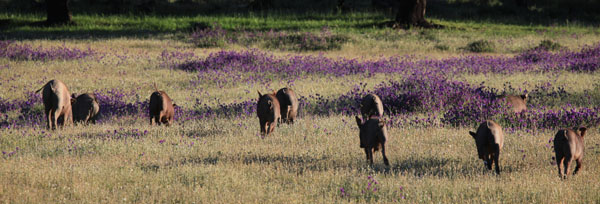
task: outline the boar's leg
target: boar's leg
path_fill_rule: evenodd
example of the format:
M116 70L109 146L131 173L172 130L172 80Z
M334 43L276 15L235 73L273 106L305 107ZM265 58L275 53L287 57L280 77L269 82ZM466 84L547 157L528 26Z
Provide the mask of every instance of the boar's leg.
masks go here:
M577 159L576 162L577 165L575 169L574 170L573 175L577 174L577 173L582 166L582 159L580 158L581 159Z
M490 170L492 170L492 163L493 161L491 157L493 157L489 154L486 154L484 157L485 164L487 169Z
M269 130L268 134L272 134L270 133L274 132L275 126L277 125L279 125L274 122L270 122L269 125Z
M381 152L383 157L384 163L386 166L389 166L389 162L385 154L385 146L383 143L381 146Z
M493 161L495 164L495 168L496 172L499 176L500 172L499 161L499 154L497 153L495 154L494 155L493 160L495 161Z
M67 114L63 117L65 117L65 121L64 121L66 126L73 126L73 118L72 111L68 111L64 114Z
M372 152L372 148L368 147L366 148L364 148L366 154L367 160L367 162L370 164L368 165L373 165L373 159Z
M565 156L563 163L564 172L563 177L564 178L566 179L569 174L570 170L570 165L572 160L572 156L570 155L566 155L568 156Z
M266 121L264 119L260 118L259 119L259 125L261 136L263 136L265 134L266 130Z
M563 163L564 157L559 151L555 151L556 153L556 164L558 169L559 177L562 178L563 178L562 172L561 169L561 164Z
M46 108L45 111L46 116L47 120L47 127L48 129L52 129L52 124L51 126L52 122L50 121L53 121L51 111L50 109Z
M53 129L57 129L59 124L60 110L57 109L53 111L52 115L53 123L53 127L54 125ZM64 124L64 121L63 122Z
M167 119L167 123L166 124L167 126L171 126L173 122L173 119L170 115Z
M94 116L90 118L90 122L93 124L96 124L96 121L97 115L94 115Z

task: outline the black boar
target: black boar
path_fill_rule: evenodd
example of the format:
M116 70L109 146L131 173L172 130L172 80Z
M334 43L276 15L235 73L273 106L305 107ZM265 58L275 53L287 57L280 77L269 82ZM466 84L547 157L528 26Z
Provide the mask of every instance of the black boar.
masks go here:
M172 124L174 116L174 106L176 106L168 95L163 91L159 91L156 86L156 84L154 84L155 91L151 94L150 98L149 109L150 121L151 125L158 124L158 125L163 124L169 126Z
M72 98L71 104L73 109L73 116L74 122L81 122L85 124L90 122L95 124L98 114L100 109L99 104L94 93L85 93L77 96L73 93Z
M65 125L69 126L73 124L73 119L71 103L69 90L65 84L61 80L54 79L45 84L43 87L35 92L39 92L43 89L42 94L43 103L45 108L45 112L47 120L47 129L56 129L58 125L65 126Z
M280 109L280 105L278 100L274 93L270 94L262 94L258 91L259 98L257 104L257 115L259 119L260 128L261 136L267 136L274 131L275 126L281 119Z
M298 103L299 105L298 99L295 93L292 89L286 88L281 88L276 94L276 98L278 99L280 107L281 121L288 124L293 124L298 112Z
M480 124L478 128L476 133L470 131L469 133L475 140L478 154L479 158L483 160L486 166L490 171L492 168L492 162L495 163L496 174L500 174L499 159L499 155L501 150L503 146L503 141L504 137L502 129L500 125L493 121L489 120Z
M584 154L584 138L587 129L585 127L581 127L577 133L577 128L571 129L562 129L557 132L554 138L554 147L556 159L559 175L559 177L566 179L571 170L570 165L572 161L576 161L577 165L573 173L574 176L582 166L582 161ZM561 171L561 162L564 167L564 175Z
M383 158L384 164L389 166L389 162L385 154L385 144L387 137L387 131L385 126L385 122L377 116L371 116L368 120L363 123L361 119L357 116L355 116L356 121L359 128L360 148L363 148L365 152L367 160L371 166L373 163L373 152L378 151L381 147L381 151Z

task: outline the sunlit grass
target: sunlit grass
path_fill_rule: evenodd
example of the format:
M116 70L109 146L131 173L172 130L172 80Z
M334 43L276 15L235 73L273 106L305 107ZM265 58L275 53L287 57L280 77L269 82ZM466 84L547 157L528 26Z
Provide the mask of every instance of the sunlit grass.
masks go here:
M48 131L41 127L0 128L0 200L4 202L47 203L56 202L103 203L198 202L233 203L388 203L392 202L427 203L600 203L599 171L600 165L600 141L596 126L588 132L583 168L579 174L564 181L559 179L556 166L551 164L553 154L550 141L556 130L505 132L505 144L500 157L502 171L500 176L486 170L477 156L474 142L468 132L476 127L438 127L422 128L410 126L392 127L385 147L392 166L384 167L379 151L374 156L375 164L372 168L367 165L363 150L359 148L358 128L352 116L334 114L330 116L302 115L295 125L280 125L273 134L263 139L259 136L258 119L254 115L239 117L222 117L194 120L178 119L173 127L151 127L147 118L117 117L95 125L70 127L55 131ZM508 55L535 46L543 39L552 39L572 50L600 41L597 29L574 25L560 25L553 27L506 25L491 23L436 21L448 26L441 30L397 30L374 28L356 28L357 24L381 21L381 17L357 14L331 21L305 20L301 18L204 16L192 17L146 17L74 15L78 25L73 27L41 28L18 26L2 31L11 34L32 32L34 37L18 41L36 46L65 46L83 49L89 47L98 52L97 56L74 60L34 61L13 61L0 58L0 98L5 99L23 99L28 91L35 91L50 79L60 79L68 85L71 92L82 93L96 90L115 89L134 92L127 100L147 100L153 90L153 83L170 95L177 104L191 110L198 99L203 103L232 103L256 98L256 91L267 92L289 85L301 96L321 95L327 97L336 97L346 93L359 83L367 83L367 90L386 80L400 80L406 77L398 74L376 74L369 78L359 74L341 77L307 76L291 82L285 80L269 82L241 81L222 85L211 81L203 81L196 85L191 84L197 73L161 67L158 58L163 51L190 51L201 57L222 49L242 50L247 48L235 44L222 48L200 49L177 37L193 22L218 22L226 29L236 29L243 24L248 29L295 29L310 32L328 24L334 32L347 33L353 39L339 50L324 52L323 56L353 58L363 60L395 55L414 54L416 58L446 58L465 54L460 48L475 40L486 39L496 42L498 51L489 55ZM588 91L600 99L598 89L599 73L532 73L460 75L450 79L500 89L507 83L518 89L532 89L539 84L550 83L576 95ZM65 33L105 31L125 31L129 29L139 31L140 35L119 35L115 37L48 40L42 36L49 33ZM14 18L26 22L42 20L42 16L5 14L1 18ZM274 51L276 56L299 54L316 55L321 53ZM449 50L436 50L438 44L448 45ZM378 182L369 188L370 176ZM146 30L157 31L156 36L147 34ZM541 35L537 30L549 30ZM14 112L9 117L15 117L20 113Z

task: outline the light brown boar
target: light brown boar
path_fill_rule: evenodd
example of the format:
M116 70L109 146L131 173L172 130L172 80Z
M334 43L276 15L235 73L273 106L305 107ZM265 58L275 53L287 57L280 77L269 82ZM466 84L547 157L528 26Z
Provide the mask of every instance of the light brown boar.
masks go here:
M78 96L75 94L72 95L71 103L73 111L73 117L75 123L80 122L86 124L90 122L95 124L100 108L99 104L94 93L85 93Z
M267 136L274 131L275 126L281 119L280 109L280 105L275 93L269 94L262 94L257 90L259 97L257 104L257 115L259 119L260 130L261 132L261 136Z
M360 148L363 148L365 152L367 160L371 166L373 163L373 153L381 149L382 156L385 165L389 166L389 162L386 156L385 151L385 143L387 139L387 130L385 125L385 121L381 120L378 116L371 116L368 120L364 122L357 116L355 116L356 121L359 128Z
M360 108L361 114L363 118L363 120L366 120L372 116L376 116L381 118L383 115L383 104L381 100L377 95L373 94L369 94L362 98Z
M280 107L281 121L288 124L293 124L298 112L298 106L299 104L298 99L296 94L292 89L288 88L281 88L276 94L276 98L278 99Z
M499 99L505 99L507 103L515 113L519 113L527 110L527 104L528 94L524 94L522 95L503 95L499 96Z
M577 128L571 129L562 129L557 132L554 138L554 147L556 159L559 175L559 177L566 179L569 174L571 169L570 166L572 161L576 161L577 166L573 172L573 176L579 171L582 166L582 161L584 154L584 138L587 129L584 127L580 127L577 131ZM561 164L563 164L564 170L564 175L561 169Z
M151 94L150 98L149 109L150 121L151 125L159 124L157 125L166 124L164 125L169 126L172 124L174 116L174 106L176 106L168 95L163 91L158 90L155 83L154 85L155 91Z
M42 91L42 97L46 115L47 121L47 129L55 129L59 126L68 126L72 125L73 121L72 109L71 104L70 96L71 96L67 87L62 81L55 79L45 84L43 87L36 91L37 92Z
M495 169L497 174L500 174L499 159L499 155L501 150L503 146L504 135L501 126L495 122L490 120L487 120L479 125L476 133L471 131L469 133L475 140L478 154L479 158L483 160L486 166L490 171L492 168L492 163L495 163Z

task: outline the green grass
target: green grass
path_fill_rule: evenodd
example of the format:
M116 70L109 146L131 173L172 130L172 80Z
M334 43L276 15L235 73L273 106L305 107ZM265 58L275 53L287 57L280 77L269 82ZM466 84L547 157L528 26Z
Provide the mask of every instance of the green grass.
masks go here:
M545 146L555 131L507 132L500 160L503 171L500 177L486 170L476 155L475 143L467 132L475 128L432 127L427 129L409 126L390 129L390 137L386 147L391 166L384 167L380 153L374 154L375 166L369 167L359 146L358 129L352 117L339 115L325 117L305 115L295 125L280 125L270 137L260 139L257 117L226 118L179 121L172 127L150 127L147 120L125 117L97 125L71 127L49 133L42 127L0 129L0 151L17 152L11 157L0 155L0 201L10 203L148 203L156 202L251 203L387 203L395 202L416 203L600 203L599 171L600 167L599 128L592 128L586 137L585 165L579 174L564 181L560 180L555 166L550 164L553 150ZM151 96L153 81L183 107L193 106L197 97L205 103L218 100L225 103L256 98L256 90L267 91L266 86L278 88L287 85L285 81L268 83L233 83L222 88L212 81L202 82L200 91L190 84L197 74L160 67L157 58L163 50L187 50L203 56L222 48L201 49L183 39L193 22L218 22L226 29L246 28L256 30L317 31L327 24L334 33L349 35L352 39L337 50L323 52L324 56L366 59L402 54L413 54L417 57L444 57L464 55L460 48L477 39L485 39L496 42L496 51L489 55L507 55L537 46L543 39L551 39L569 49L600 42L598 29L579 25L533 26L509 25L491 22L433 20L447 26L440 30L395 30L371 26L385 20L381 15L355 14L342 18L319 16L310 19L299 16L273 16L265 18L253 16L142 17L75 15L76 26L45 28L26 26L29 22L42 20L41 15L1 14L0 18L14 19L2 32L5 38L33 45L90 48L108 55L101 61L91 59L68 61L11 61L0 58L0 64L10 66L0 70L0 99L23 99L26 91L36 90L49 79L58 78L64 81L72 92L82 93L87 91L116 88L135 91L141 100ZM453 79L498 88L509 82L516 88L532 88L537 84L550 82L575 94L598 89L599 73L577 73L518 73L511 75L463 75ZM356 84L363 82L370 88L383 81L400 78L405 76L378 74L368 79L358 76L335 77L315 76L295 81L293 87L299 95L307 96L319 93L326 97L334 97L347 92ZM116 137L135 130L149 132L138 138L124 138ZM375 177L377 192L367 189L369 175ZM247 49L241 45L229 44L224 49ZM279 56L297 52L270 50ZM342 198L340 188L344 188L347 195ZM117 130L117 136L108 133Z
M31 23L44 20L44 16L33 14L0 13L0 19L11 19L1 25L4 39L27 40L47 39L62 40L100 40L126 38L170 39L187 42L189 41L188 35L196 25L210 25L215 22L230 32L243 30L265 32L271 30L293 32L318 32L326 25L332 32L348 36L351 40L341 46L354 50L356 56L364 56L369 53L389 55L402 54L422 54L447 56L458 52L476 39L485 39L497 45L492 53L511 54L537 47L543 40L551 40L569 49L573 49L600 41L600 30L596 27L590 27L580 24L573 24L531 25L509 24L487 20L466 20L460 21L429 18L437 23L444 25L445 29L423 30L419 29L409 30L396 30L380 26L390 19L382 14L360 13L352 13L347 15L325 14L294 14L290 15L274 14L255 14L192 16L139 16L84 14L74 15L75 26L43 27L32 26ZM258 45L229 44L224 48L251 47L269 49Z

